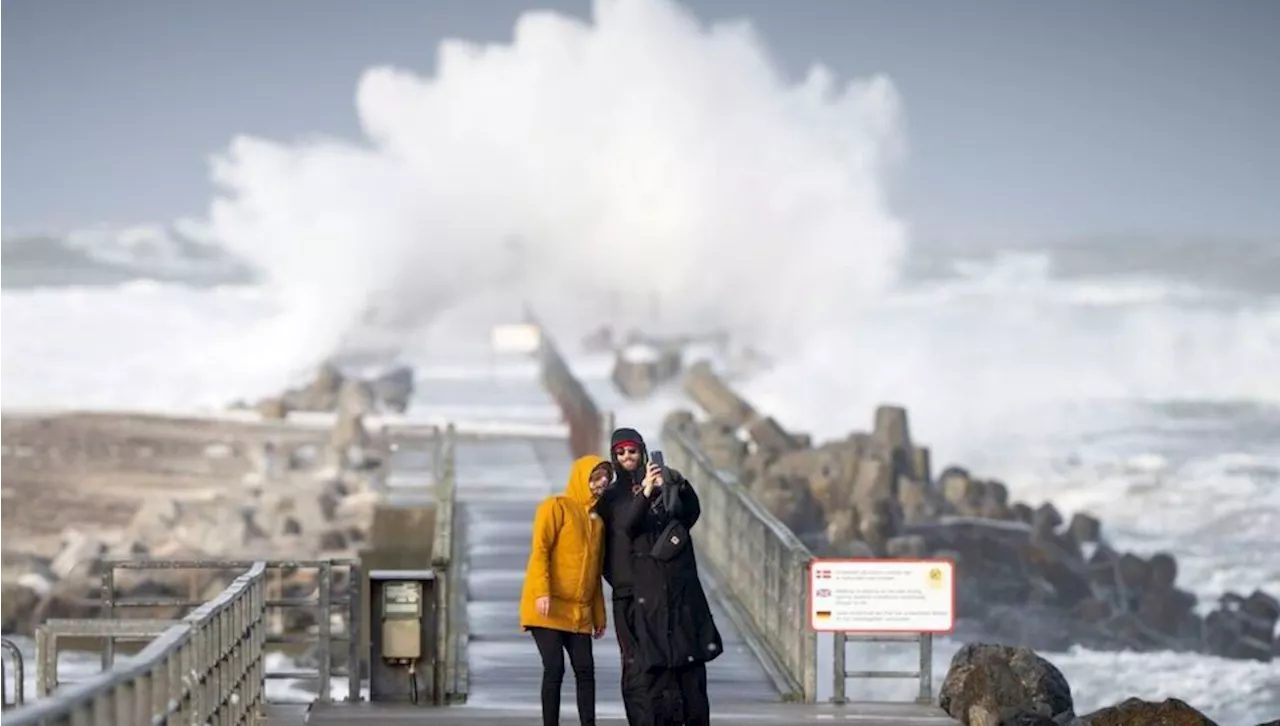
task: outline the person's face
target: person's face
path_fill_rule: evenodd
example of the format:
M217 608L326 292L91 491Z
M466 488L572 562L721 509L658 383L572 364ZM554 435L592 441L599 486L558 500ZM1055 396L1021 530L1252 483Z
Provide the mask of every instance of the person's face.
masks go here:
M599 496L601 495L611 479L612 468L608 463L599 465L593 470L589 479L589 488L593 496Z
M617 447L614 451L615 455L623 469L629 472L636 471L640 463L640 453L638 447L634 445L629 444Z

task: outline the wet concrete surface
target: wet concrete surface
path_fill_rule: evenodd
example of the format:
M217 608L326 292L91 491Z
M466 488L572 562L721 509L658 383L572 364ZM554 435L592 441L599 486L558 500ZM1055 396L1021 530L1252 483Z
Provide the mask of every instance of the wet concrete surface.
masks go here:
M713 706L712 724L856 724L860 726L946 726L957 723L935 708L903 704L863 704L840 706L800 706L781 704L726 704ZM314 706L306 721L273 721L272 725L373 723L395 726L414 724L424 726L457 726L469 724L485 724L493 726L524 726L541 723L537 704L527 705L523 708L469 708L463 707L429 708L364 703L355 705ZM595 722L601 726L625 726L626 720L620 715L602 713ZM562 710L560 723L566 725L580 723L576 715Z

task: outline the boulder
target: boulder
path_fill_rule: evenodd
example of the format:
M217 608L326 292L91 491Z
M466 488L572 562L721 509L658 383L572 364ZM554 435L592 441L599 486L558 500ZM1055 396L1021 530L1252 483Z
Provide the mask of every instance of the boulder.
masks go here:
M310 411L332 411L336 409L338 393L345 377L332 362L325 362L319 368L314 379L304 387L287 391L284 397L289 410Z
M699 361L688 368L685 374L683 387L687 395L711 416L725 420L735 429L745 425L756 416L751 406L737 394L716 375L707 361Z
M1101 525L1098 519L1085 513L1074 513L1068 526L1068 534L1079 544L1099 543L1101 535Z
M604 325L583 337L581 344L584 352L591 353L599 353L606 352L614 348L614 339L612 327Z
M415 389L414 370L407 366L398 366L377 377L371 382L372 389L376 397L386 409L402 414L407 408L412 398Z
M618 350L615 354L615 359L611 377L618 390L628 397L634 399L644 398L651 394L660 386L675 377L681 369L681 351L677 346L661 347L640 343L635 343Z
M269 420L282 420L286 419L290 411L290 407L289 403L284 396L278 396L261 399L254 407L254 409L259 414L261 418Z
M769 475L758 483L752 492L756 499L793 532L799 534L822 530L824 525L821 509L813 498L806 481L802 479L773 475Z
M18 578L9 579L7 576L3 581L0 596L0 609L2 613L0 617L0 631L7 633L27 633L31 632L30 624L27 617L39 604L44 594L21 583Z
M372 383L356 379L345 379L340 385L337 395L336 409L340 416L368 415L377 412L377 401Z
M93 564L106 554L108 547L100 537L77 530L69 530L63 533L61 549L49 564L49 571L59 580L68 578L76 574L99 574L100 569Z
M1059 721L1074 718L1074 705L1069 684L1061 672L1051 663L1029 649L979 643L970 643L963 646L954 656L941 688L940 703L943 710L966 726L1002 726L1006 724L1047 723L1046 719Z
M802 445L773 418L767 416L754 419L747 424L746 429L757 450L768 453L777 454L800 450Z
M377 463L377 458L373 451L373 441L364 424L364 414L353 412L340 412L334 427L330 433L326 453L326 460L329 465L341 469L368 467Z
M1218 726L1215 722L1183 701L1175 698L1170 698L1160 702L1153 702L1135 698L1130 698L1116 705L1100 709L1089 714L1077 718L1070 722L1070 726L1136 726L1149 724L1153 726Z

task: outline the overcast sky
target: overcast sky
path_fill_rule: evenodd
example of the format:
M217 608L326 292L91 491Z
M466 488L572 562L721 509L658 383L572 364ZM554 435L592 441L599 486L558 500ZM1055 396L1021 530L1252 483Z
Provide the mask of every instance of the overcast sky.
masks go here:
M1092 234L1276 236L1280 231L1280 1L1145 0L1078 2L900 0L708 0L689 3L703 20L750 16L786 68L797 75L818 59L845 78L883 72L894 80L904 100L909 155L895 190L895 206L923 238L1030 236L1047 241ZM587 17L587 2L446 2L422 0L227 0L179 3L166 0L5 0L3 19L3 226L7 232L149 222L205 213L210 197L208 158L239 132L287 140L319 133L353 137L358 133L353 101L356 78L369 65L391 63L430 73L438 40L450 36L485 41L506 40L521 9L544 6Z

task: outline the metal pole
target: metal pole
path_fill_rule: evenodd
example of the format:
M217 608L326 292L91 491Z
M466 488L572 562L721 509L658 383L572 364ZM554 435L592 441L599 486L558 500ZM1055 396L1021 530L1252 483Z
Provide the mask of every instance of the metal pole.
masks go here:
M101 588L102 616L105 620L114 618L114 576L115 564L107 561L101 576ZM105 638L101 655L101 671L111 670L114 661L115 641L109 633Z
M361 597L362 589L361 570L359 564L353 562L349 565L348 586L348 620L347 624L348 644L348 701L357 702L361 700L362 667L361 648L362 644L361 611Z
M920 648L919 657L920 661L919 694L916 700L921 704L931 704L933 700L932 689L932 669L933 635L929 633L920 633Z
M832 702L836 704L846 704L846 680L847 676L846 659L846 633L836 631L833 635L834 645L833 682L833 695Z
M318 699L320 703L330 703L332 696L331 692L332 650L331 623L331 585L332 563L327 561L320 564L317 578L318 584L319 611L318 628L319 662L319 688Z
M25 682L23 656L20 650L14 642L6 638L1 642L3 649L10 652L13 663L13 674L15 686L14 706L20 706L24 704L25 698ZM0 677L0 700L0 706L9 704L7 694L2 691L7 689L7 681Z

